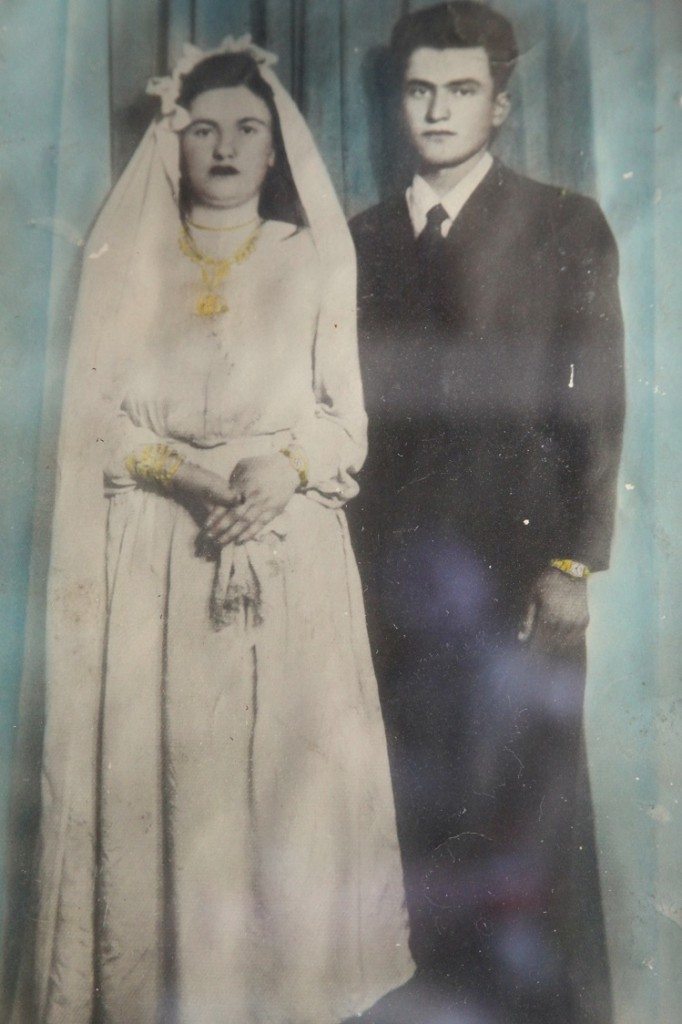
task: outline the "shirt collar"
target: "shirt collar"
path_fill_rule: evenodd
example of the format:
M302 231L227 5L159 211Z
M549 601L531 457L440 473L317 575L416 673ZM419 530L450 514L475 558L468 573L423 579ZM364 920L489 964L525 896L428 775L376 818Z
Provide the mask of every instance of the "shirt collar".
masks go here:
M442 233L446 235L467 201L487 174L493 165L493 157L485 150L480 159L461 181L456 184L444 197L439 196L426 181L423 177L417 174L408 188L406 194L409 215L416 237L422 232L426 225L427 214L434 205L441 204L448 214L448 219L443 222Z

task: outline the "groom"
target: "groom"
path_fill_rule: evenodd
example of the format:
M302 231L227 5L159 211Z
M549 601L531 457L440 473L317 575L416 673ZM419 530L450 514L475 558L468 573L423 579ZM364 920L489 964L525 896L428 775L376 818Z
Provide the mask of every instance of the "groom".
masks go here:
M486 1005L492 1021L607 1024L611 1014L589 794L583 762L582 727L589 575L608 568L624 407L622 322L617 287L618 259L614 239L598 206L590 199L521 177L492 157L488 148L511 108L507 85L519 52L510 22L483 4L461 0L406 14L395 27L391 43L405 134L417 171L406 191L363 213L351 225L358 253L361 357L370 425L370 454L352 516L391 751L415 959L436 990Z

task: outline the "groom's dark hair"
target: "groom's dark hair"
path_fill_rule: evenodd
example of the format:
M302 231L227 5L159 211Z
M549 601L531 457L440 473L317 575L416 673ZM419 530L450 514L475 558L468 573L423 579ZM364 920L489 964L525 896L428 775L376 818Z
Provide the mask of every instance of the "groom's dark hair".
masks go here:
M408 13L399 20L394 29L390 46L399 80L402 81L409 58L416 49L423 47L438 49L483 47L488 56L497 94L505 89L519 55L514 29L507 18L477 0L454 0L450 2Z

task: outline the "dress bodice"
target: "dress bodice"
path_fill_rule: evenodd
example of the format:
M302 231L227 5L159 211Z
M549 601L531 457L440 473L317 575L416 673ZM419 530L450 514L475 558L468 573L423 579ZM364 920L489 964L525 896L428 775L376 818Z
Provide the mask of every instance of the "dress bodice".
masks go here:
M279 222L266 222L261 229L251 256L232 267L220 291L228 311L209 318L197 314L197 302L206 290L199 266L178 249L169 261L154 331L140 353L126 389L124 407L134 424L154 431L158 435L209 447L228 439L291 428L314 409L313 354L320 293L316 254L308 232Z

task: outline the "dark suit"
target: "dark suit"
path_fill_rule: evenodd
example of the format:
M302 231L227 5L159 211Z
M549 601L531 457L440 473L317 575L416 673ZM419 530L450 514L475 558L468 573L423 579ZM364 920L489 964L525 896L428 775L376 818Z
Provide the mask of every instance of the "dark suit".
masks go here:
M622 321L617 289L617 248L604 218L594 201L525 179L496 163L463 208L438 253L421 254L402 195L366 211L351 223L358 254L361 359L370 425L370 452L350 519L365 587L369 624L389 734L416 958L421 966L461 986L495 993L508 1020L604 1024L610 1015L589 797L582 760L583 646L555 660L518 644L517 633L532 583L553 558L572 558L600 571L608 566L624 408ZM583 875L577 895L570 885L577 863Z

